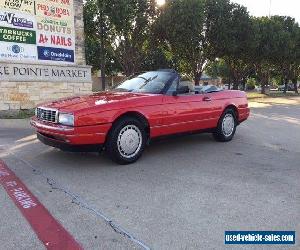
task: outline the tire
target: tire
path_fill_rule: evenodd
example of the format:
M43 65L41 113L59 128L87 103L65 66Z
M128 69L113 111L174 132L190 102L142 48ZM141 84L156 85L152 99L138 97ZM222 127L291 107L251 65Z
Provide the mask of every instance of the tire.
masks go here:
M233 109L229 108L224 111L220 119L219 119L217 127L213 134L215 140L221 142L228 142L232 140L235 134L237 125L237 117L236 113Z
M147 137L144 124L135 118L127 117L122 118L114 124L110 132L106 141L106 146L105 144L106 151L109 157L115 162L122 165L130 164L136 162L141 156L144 150L147 141Z

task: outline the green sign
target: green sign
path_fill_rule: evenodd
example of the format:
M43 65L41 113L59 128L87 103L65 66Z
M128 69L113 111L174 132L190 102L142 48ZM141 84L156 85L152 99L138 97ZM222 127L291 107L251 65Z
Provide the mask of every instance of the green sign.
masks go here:
M5 27L0 27L0 41L11 42L19 43L32 44L36 44L36 32L34 31L27 30L21 29L17 29Z

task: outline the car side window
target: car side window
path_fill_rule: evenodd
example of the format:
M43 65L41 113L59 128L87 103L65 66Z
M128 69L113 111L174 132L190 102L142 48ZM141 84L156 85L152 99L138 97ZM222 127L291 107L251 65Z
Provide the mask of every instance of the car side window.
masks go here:
M184 87L188 89L188 91L182 95L190 95L195 94L195 88L193 83L187 80L181 80L179 83L179 88L182 88L180 87L184 88Z
M178 78L176 77L171 84L166 94L168 95L172 95L173 93L173 92L177 91L178 82Z

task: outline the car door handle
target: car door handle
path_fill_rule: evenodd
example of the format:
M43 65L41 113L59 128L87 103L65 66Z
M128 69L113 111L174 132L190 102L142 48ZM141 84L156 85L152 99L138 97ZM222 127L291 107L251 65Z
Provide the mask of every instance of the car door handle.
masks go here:
M203 101L209 102L213 100L209 97L205 96L204 98L203 96Z

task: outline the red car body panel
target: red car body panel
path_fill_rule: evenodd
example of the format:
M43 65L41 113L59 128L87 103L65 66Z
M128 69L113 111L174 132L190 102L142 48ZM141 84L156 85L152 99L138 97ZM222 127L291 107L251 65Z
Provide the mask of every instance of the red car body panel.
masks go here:
M112 124L121 116L128 113L134 113L144 117L148 122L150 130L150 138L178 133L195 131L212 128L216 127L219 119L226 108L232 106L236 108L239 122L246 120L250 112L248 105L246 94L241 91L225 91L204 94L182 95L174 96L170 95L117 92L104 92L86 96L68 98L42 104L41 107L56 109L60 112L73 113L75 118L74 123L74 127L70 127L42 121L33 116L31 122L32 126L36 128L37 132L49 136L54 140L63 141L69 145L77 145L104 144Z

